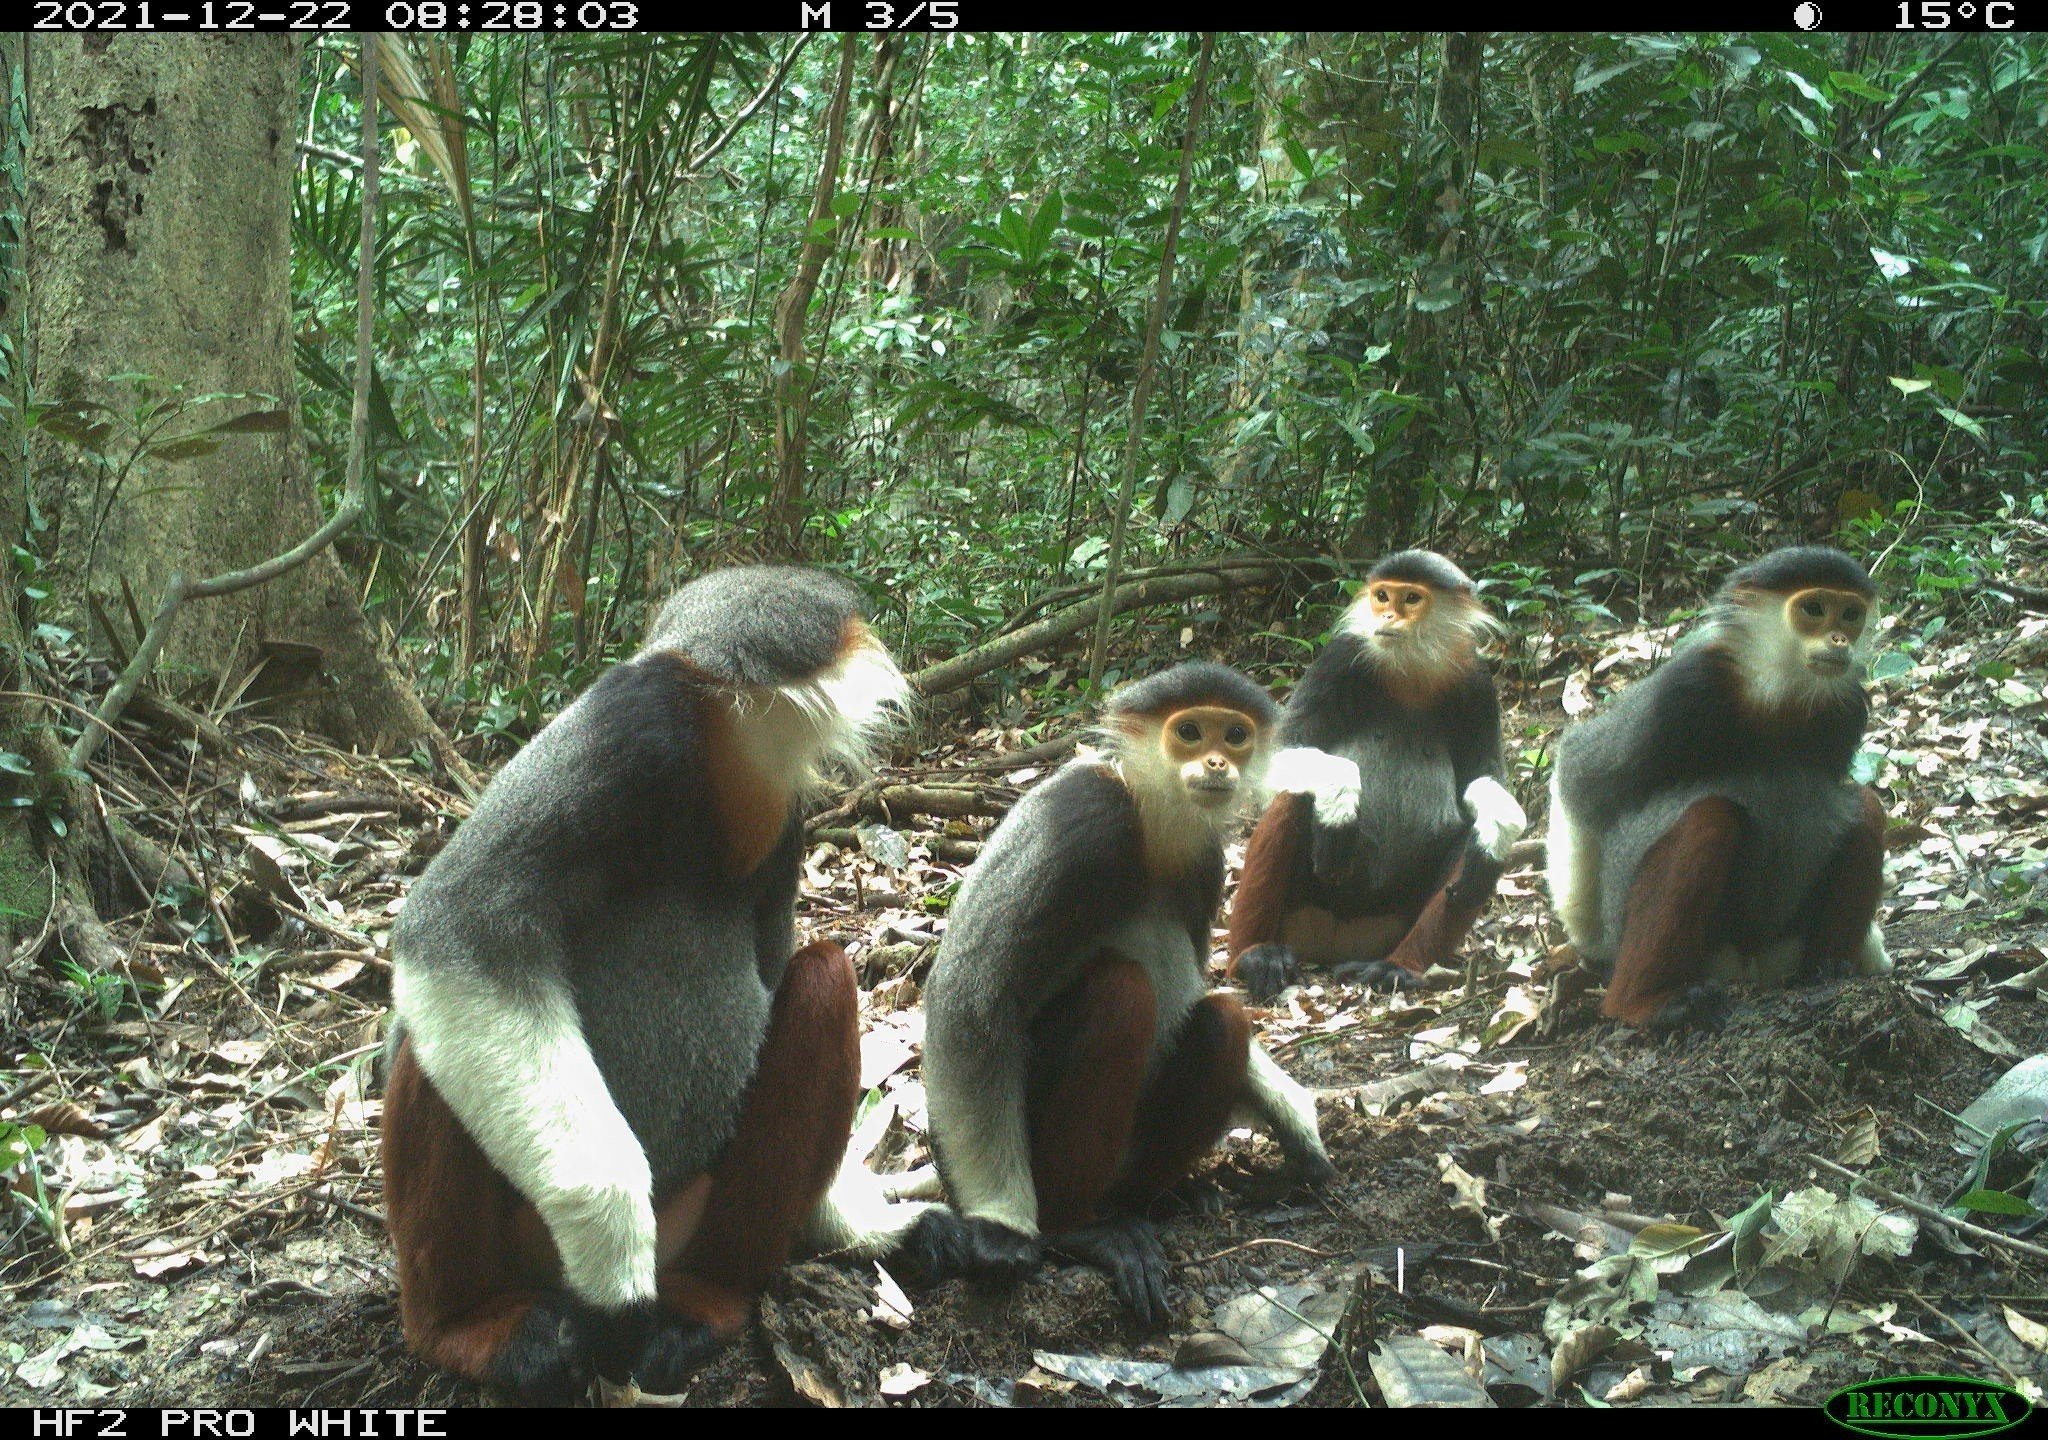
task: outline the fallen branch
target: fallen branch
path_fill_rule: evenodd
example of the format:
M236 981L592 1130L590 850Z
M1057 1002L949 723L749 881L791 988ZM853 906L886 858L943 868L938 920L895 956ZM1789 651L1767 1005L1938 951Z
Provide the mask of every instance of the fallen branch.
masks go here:
M1319 556L1288 557L1253 553L1240 554L1179 561L1125 571L1122 583L1199 573L1225 576L1234 571L1249 569L1267 569L1277 564L1305 568L1313 567L1329 570L1329 562ZM1100 596L1100 583L1092 580L1050 590L1039 596L997 628L996 635L1006 634L1019 628L1041 612Z
M971 648L949 659L916 671L908 677L914 690L926 698L962 688L983 674L1089 628L1103 611L1103 600L1099 598L1069 606L1027 626ZM1147 578L1117 587L1107 607L1112 617L1130 610L1248 587L1277 584L1283 579L1285 567L1276 563L1229 570Z
M888 785L864 797L861 811L891 821L901 814L917 814L948 817L982 816L999 817L1007 813L1017 798L1017 792L1003 787L990 789L974 786L929 785Z
M902 772L928 778L959 775L1006 772L1061 760L1072 754L1081 738L1080 732L1070 732L1025 748L1001 755L989 760L922 770L906 770Z
M952 863L969 863L979 856L981 846L980 842L935 835L925 842L934 859ZM828 828L814 831L810 837L813 842L833 844L845 850L859 851L863 848L856 830L840 828Z
M2048 1261L2048 1248L1971 1223L1953 1218L1938 1208L1914 1199L1810 1152L1804 1158L1823 1169L1849 1181L1887 1202L1964 1236Z

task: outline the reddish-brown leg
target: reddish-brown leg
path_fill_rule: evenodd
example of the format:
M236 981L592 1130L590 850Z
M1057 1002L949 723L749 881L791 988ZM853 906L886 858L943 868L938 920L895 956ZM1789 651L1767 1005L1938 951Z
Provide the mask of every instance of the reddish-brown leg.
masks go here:
M1269 806L1252 835L1229 919L1228 948L1234 977L1239 957L1248 949L1279 940L1287 908L1288 893L1312 822L1312 798L1305 794L1281 794Z
M1470 846L1453 864L1442 887L1427 900L1406 935L1387 957L1387 962L1419 977L1435 965L1448 963L1489 901L1504 867Z
M1032 1164L1041 1230L1053 1234L1094 1221L1127 1155L1155 1032L1156 1000L1149 978L1138 963L1108 954L1095 961L1069 1002L1078 1009L1057 1073L1035 1088L1031 1106Z
M1273 800L1253 834L1230 915L1228 932L1229 976L1240 983L1255 1000L1266 1001L1297 980L1299 971L1295 955L1280 939L1289 908L1290 894L1313 833L1312 798L1305 794L1282 794Z
M838 945L822 941L804 948L791 960L775 999L756 1069L733 1139L715 1168L703 1215L676 1267L659 1277L661 1308L703 1329L690 1337L691 1364L746 1325L754 1301L789 1257L803 1222L828 1190L844 1155L858 1098L858 994L853 968ZM680 1378L645 1360L635 1376L643 1388L657 1389ZM661 1349L661 1334L649 1349Z
M1718 796L1694 802L1647 854L1630 887L1617 960L1603 1006L1603 1014L1637 1026L1680 1023L1688 1016L1687 988L1703 979L1706 962L1719 938L1717 922L1746 824L1737 805Z
M569 1299L556 1286L557 1262L544 1226L507 1181L494 1169L416 1062L410 1042L401 1044L387 1086L382 1125L382 1153L387 1217L397 1256L402 1324L408 1344L427 1360L473 1380L505 1386L532 1400L564 1402L583 1392L593 1373L584 1326Z
M1225 1131L1232 1110L1245 1094L1251 1023L1241 1005L1232 995L1212 994L1198 1003L1189 1014L1139 1107L1130 1158L1111 1198L1117 1207L1139 1210L1188 1174Z
M1847 836L1814 887L1813 908L1805 918L1804 959L1806 970L1817 978L1845 974L1853 968L1882 897L1886 815L1877 793L1865 786L1859 823Z

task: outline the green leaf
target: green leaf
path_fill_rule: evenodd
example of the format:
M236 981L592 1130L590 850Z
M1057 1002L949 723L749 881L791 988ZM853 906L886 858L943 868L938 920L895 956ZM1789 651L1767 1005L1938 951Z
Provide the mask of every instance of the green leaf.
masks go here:
M1185 475L1175 477L1168 487L1162 520L1169 526L1179 524L1190 512L1194 502L1195 494L1193 486Z
M291 414L286 408L248 412L205 428L195 434L242 433L279 433L287 431L291 424Z
M1064 211L1063 193L1055 187L1041 203L1031 220L1026 240L1023 257L1027 264L1035 265L1043 258L1057 230Z
M1810 82L1796 71L1788 68L1784 72L1787 79L1809 100L1820 106L1824 110L1831 110L1833 106L1830 100Z
M1898 650L1887 650L1876 657L1871 664L1869 673L1872 680L1886 680L1905 674L1912 669L1911 657Z
M1888 381L1903 394L1910 395L1931 388L1932 382L1924 379L1890 376Z
M25 776L33 776L35 772L32 766L23 755L9 751L0 751L0 771Z
M2023 1198L2001 1191L1979 1187L1959 1197L1950 1208L1959 1208L1984 1213L2030 1218L2037 1213L2034 1206Z
M1889 103L1895 96L1872 84L1861 75L1854 72L1834 71L1829 74L1829 82L1838 92L1881 103Z
M1961 429L1980 440L1984 440L1988 438L1981 424L1962 412L1947 406L1936 406L1937 412L1957 428Z
M1306 180L1314 179L1314 167L1313 160L1304 146L1294 137L1290 136L1283 139L1282 147L1290 162L1301 177Z
M1574 83L1574 94L1584 94L1599 88L1618 76L1640 65L1643 61L1638 57L1580 76Z

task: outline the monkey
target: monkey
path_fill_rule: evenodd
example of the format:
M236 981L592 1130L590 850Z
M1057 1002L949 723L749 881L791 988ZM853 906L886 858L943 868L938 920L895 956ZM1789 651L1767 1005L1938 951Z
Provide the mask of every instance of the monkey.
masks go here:
M1274 1131L1292 1178L1320 1184L1334 1174L1319 1134L1313 1099L1254 1042L1245 1010L1229 992L1210 992L1205 971L1225 874L1224 838L1261 771L1278 711L1263 689L1228 666L1197 660L1121 686L1105 701L1105 753L1079 755L1017 803L992 835L956 897L925 994L924 1084L937 1171L963 1225L930 1229L923 1252L927 1275L971 1274L1012 1281L1036 1266L1046 1248L1106 1270L1121 1301L1155 1329L1167 1319L1166 1260L1144 1208L1189 1173L1240 1111Z
M838 944L796 945L794 908L803 844L802 803L829 759L863 765L908 691L896 663L865 623L855 585L823 570L765 565L713 572L679 589L659 610L643 648L602 675L502 767L459 830L414 884L391 934L395 1025L381 1136L388 1222L396 1248L403 1332L414 1351L446 1369L533 1401L563 1403L585 1392L595 1372L667 1394L747 1322L754 1300L799 1241L881 1255L906 1236L931 1206L884 1204L879 1180L851 1163L841 1170L858 1094L857 987Z
M1725 980L1810 981L1891 969L1876 913L1882 892L1885 812L1876 792L1852 782L1850 767L1868 720L1869 700L1860 681L1877 590L1860 563L1835 548L1788 546L1734 570L1715 596L1699 631L1660 667L1562 735L1552 775L1547 871L1555 907L1577 952L1608 978L1602 1014L1653 1032L1718 1022L1726 1011Z
M1474 583L1451 561L1426 550L1405 550L1380 560L1289 698L1267 784L1276 794L1252 835L1229 922L1230 973L1256 1001L1268 999L1300 978L1300 960L1332 965L1338 979L1412 987L1431 966L1448 961L1490 898L1527 821L1506 783L1497 691L1476 647L1503 627L1480 603Z

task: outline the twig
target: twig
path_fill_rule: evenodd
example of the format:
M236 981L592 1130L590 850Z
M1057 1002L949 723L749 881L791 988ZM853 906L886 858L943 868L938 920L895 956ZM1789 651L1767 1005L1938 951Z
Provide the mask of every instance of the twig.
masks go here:
M1808 1151L1804 1158L1829 1172L1849 1180L1890 1203L1962 1235L2048 1261L2047 1248L1952 1217L1935 1207L1909 1197Z
M1204 1264L1257 1247L1279 1247L1291 1249L1318 1258L1335 1258L1338 1253L1314 1248L1300 1243L1278 1238L1257 1238L1187 1262L1190 1265Z
M326 1204L374 1224L381 1228L387 1223L385 1214L381 1211L360 1205L322 1190L316 1190L311 1197Z
M2017 1381L2017 1377L2008 1365L1992 1352L1974 1335L1945 1312L1917 1291L1908 1291L1915 1300L1943 1321L1960 1336L1979 1354L2009 1380Z
M55 1071L43 1070L32 1076L27 1080L0 1097L0 1110L4 1110L18 1103L52 1083L56 1079Z

